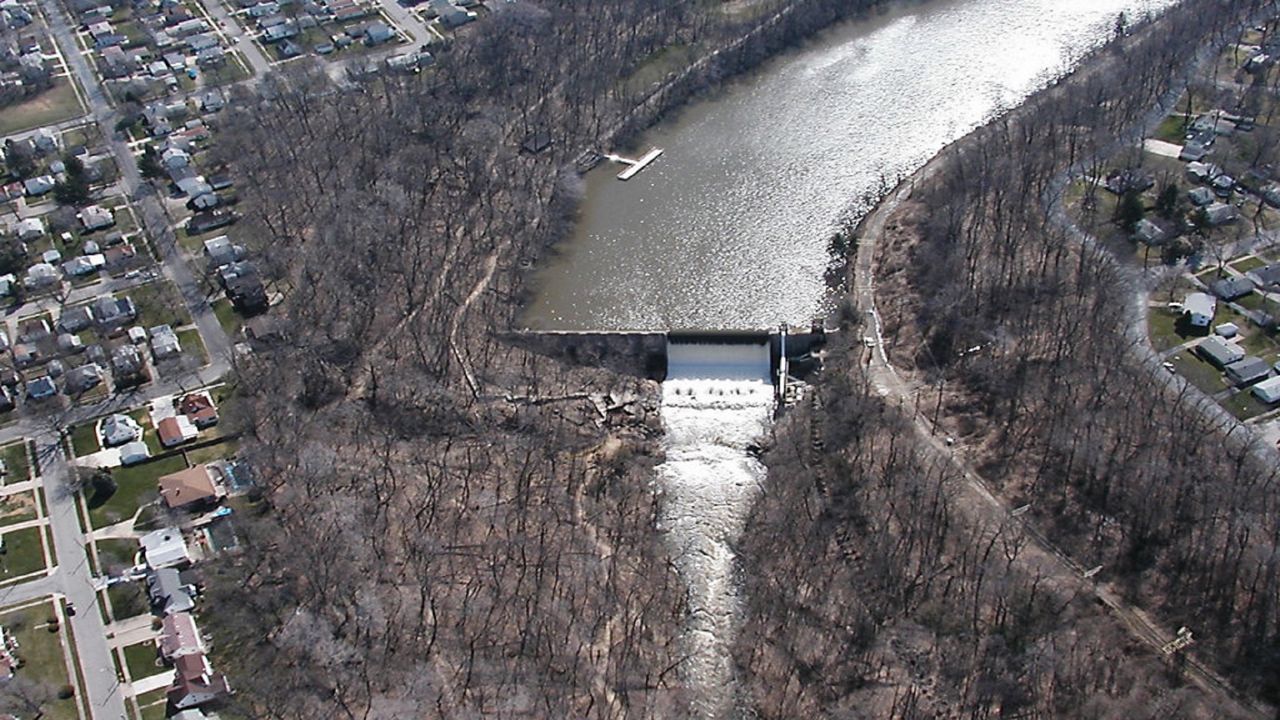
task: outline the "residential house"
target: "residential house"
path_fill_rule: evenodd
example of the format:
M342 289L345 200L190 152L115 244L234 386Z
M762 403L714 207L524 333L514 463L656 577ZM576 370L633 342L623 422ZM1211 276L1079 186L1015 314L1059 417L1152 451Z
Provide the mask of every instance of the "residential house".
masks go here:
M1244 351L1237 345L1228 343L1217 337L1208 337L1195 348L1199 355L1218 368L1224 368L1244 358Z
M39 362L41 358L41 354L38 348L34 346L20 343L14 345L12 351L15 363L20 368L24 368L29 367Z
M195 439L199 432L192 423L182 414L161 419L157 425L157 431L162 447L170 448Z
M168 324L154 327L150 329L150 341L154 358L158 361L176 356L181 353L181 346L177 335Z
M18 337L20 342L25 343L35 343L47 339L52 335L52 331L48 322L44 317L38 317L23 321L18 324Z
M226 234L204 241L204 252L209 261L209 266L216 269L241 261L246 257L246 249L242 246L233 244Z
M189 612L176 612L165 617L162 622L160 635L157 641L160 656L169 662L174 662L177 658L194 654L202 655L207 651L205 644L193 617Z
M64 274L70 277L81 277L93 274L103 268L106 263L105 255L100 254L78 256L62 264L62 270Z
M1254 289L1254 283L1246 277L1232 276L1214 282L1210 287L1211 292L1220 299L1226 301L1232 301L1250 294Z
M219 418L217 411L211 398L207 392L201 392L187 394L181 398L178 404L178 411L187 417L196 428L204 429L217 425Z
M431 0L430 7L435 13L443 26L448 29L455 29L475 20L477 16L475 12L457 7L447 0Z
M25 242L36 240L45 234L46 228L43 219L39 217L31 217L20 220L15 226L15 234L18 240Z
M24 277L23 283L25 287L31 290L39 290L48 288L60 282L61 276L57 268L47 262L38 262L28 268Z
M89 328L94 320L93 312L89 305L79 305L64 311L56 322L57 329L66 333L77 333Z
M1226 376L1236 387L1243 387L1255 383L1268 377L1271 370L1270 364L1260 358L1248 356L1225 367Z
M1179 155L1179 159L1185 161L1201 161L1208 155L1209 149L1202 143L1196 140L1188 140L1183 145Z
M92 302L92 312L99 325L108 328L123 325L133 320L137 315L136 307L129 297L117 298L110 295L102 295Z
M1134 238L1138 241L1147 245L1157 245L1163 242L1167 237L1166 231L1157 224L1151 220L1143 218L1135 226Z
M364 38L364 43L368 46L373 46L388 42L394 39L396 36L395 32L386 23L379 21L371 22L365 29Z
M145 368L145 364L139 351L133 345L121 345L115 349L112 355L112 368L117 387L134 385L139 384L147 379Z
M56 344L58 351L64 354L76 354L84 350L84 344L79 336L69 333L64 332L57 335L56 340Z
M1223 203L1215 203L1203 209L1207 224L1211 227L1217 227L1235 222L1239 217L1238 212L1234 206Z
M1129 192L1143 192L1154 186L1155 182L1151 175L1139 169L1132 168L1116 171L1107 178L1104 184L1105 188L1114 194L1122 195Z
M1215 202L1215 196L1212 190L1206 187L1197 187L1188 192L1187 196L1194 207L1207 207Z
M229 264L219 269L219 281L225 291L226 296L241 313L248 315L263 311L268 307L268 300L264 286L254 265L248 261Z
M164 528L144 535L139 541L143 552L146 564L153 570L157 570L165 568L174 568L190 564L191 556L181 532L178 528Z
M188 469L160 477L158 483L161 496L167 506L171 509L199 510L215 506L227 493L214 476L215 469L207 465L199 465Z
M1265 289L1275 289L1280 288L1280 263L1275 263L1264 267L1252 270L1246 273L1246 276L1253 280L1257 287Z
M104 447L112 447L136 441L142 437L142 427L131 417L124 414L112 414L102 421L99 432Z
M201 234L234 223L236 218L230 211L221 212L216 211L214 212L203 212L195 214L188 222L186 228L189 234Z
M1252 387L1251 391L1256 398L1262 402L1268 404L1273 404L1280 401L1280 376L1265 379Z
M92 231L104 228L109 227L115 224L115 219L112 211L108 210L97 205L90 205L79 212L77 216L86 231Z
M230 692L230 687L225 676L214 672L205 655L201 653L194 653L178 657L175 661L175 678L167 693L169 704L178 711L209 703Z
M65 382L68 391L72 393L83 393L101 384L103 377L101 368L96 363L87 363L73 369L67 373Z
M58 391L56 385L50 377L46 376L42 376L27 383L26 393L28 398L34 401L44 400L52 397L56 395Z
M195 608L194 596L196 591L191 586L182 582L180 572L171 566L149 572L146 577L147 592L153 610L164 616L171 616L177 613L185 613Z

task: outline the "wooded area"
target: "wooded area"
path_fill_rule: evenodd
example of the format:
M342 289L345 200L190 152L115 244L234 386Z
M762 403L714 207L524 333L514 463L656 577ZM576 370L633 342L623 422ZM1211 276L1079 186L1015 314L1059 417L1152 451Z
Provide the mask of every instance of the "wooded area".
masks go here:
M754 606L738 652L760 716L990 717L1018 712L1045 717L1225 717L1233 711L1171 673L1071 579L1046 575L1021 530L988 521L960 500L957 477L908 429L917 417L939 414L940 432L959 436L966 457L1011 507L1030 505L1024 518L1084 567L1102 566L1099 577L1165 627L1194 629L1193 654L1230 679L1242 696L1280 701L1276 471L1273 453L1147 359L1144 328L1132 328L1133 280L1106 248L1088 242L1050 209L1062 196L1067 169L1095 166L1139 135L1158 102L1177 99L1201 47L1216 52L1269 3L1190 0L1091 58L1077 74L963 140L890 222L877 267L877 292L892 362L928 384L928 408L885 407L867 388L854 346L831 355L838 364L826 373L811 437L805 411L783 429L769 458L772 490L747 531L748 595Z
M581 185L570 164L581 151L624 139L686 97L842 16L870 4L822 0L759 3L749 16L722 12L719 5L658 0L567 1L503 6L439 56L437 70L412 78L383 77L344 91L302 60L264 81L260 97L237 97L216 149L243 180L243 223L273 289L283 293L284 339L237 364L245 452L262 476L263 513L245 521L246 551L210 578L216 650L246 713L260 718L543 717L682 717L675 637L682 625L685 592L654 532L657 388L638 365L629 375L584 366L588 354L540 355L507 336L525 288L522 276L571 223ZM676 43L698 49L694 67L660 88L633 88L625 79L654 54ZM553 144L538 155L520 151L525 137L547 131Z

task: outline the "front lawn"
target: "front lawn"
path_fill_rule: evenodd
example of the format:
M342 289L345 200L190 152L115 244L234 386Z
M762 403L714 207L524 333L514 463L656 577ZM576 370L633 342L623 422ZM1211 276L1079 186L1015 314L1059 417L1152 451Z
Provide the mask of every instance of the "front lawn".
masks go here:
M1270 408L1259 400L1248 388L1236 393L1222 405L1238 419L1245 420L1266 413Z
M87 501L91 526L95 528L105 527L132 518L140 507L158 498L157 480L160 476L186 469L186 465L181 455L156 460L152 460L137 465L112 469L110 473L118 486L113 493L103 496L91 489Z
M212 307L214 313L227 336L235 339L243 326L243 318L235 309L233 305L229 300L223 298L213 302Z
M36 509L37 499L34 491L11 494L0 499L0 526L7 526L35 519L37 515Z
M1176 372L1181 375L1189 382L1211 396L1227 388L1227 384L1220 371L1194 353L1187 351L1179 353L1171 359L1175 367Z
M1258 269L1266 266L1266 262L1258 257L1250 256L1232 263L1228 266L1243 274L1255 269Z
M147 595L140 582L126 582L113 585L106 589L114 620L120 620L134 617L150 611L150 605Z
M1153 135L1154 138L1167 142L1179 145L1184 144L1187 127L1187 119L1184 115L1176 114L1165 118L1160 124Z
M97 452L102 449L96 430L96 421L91 421L73 427L71 434L72 451L75 457L82 457Z
M42 570L46 567L43 549L43 533L38 526L3 533L3 552L0 556L0 581L7 581Z
M17 640L19 647L16 654L22 664L15 674L57 688L70 684L61 634L67 630L59 625L56 631L50 632L48 621L56 617L53 603L45 603L7 612L0 616L0 623ZM54 699L42 705L38 716L46 720L76 720L79 716L76 699L72 697L64 700Z
M31 479L31 468L26 441L19 441L0 447L0 458L4 461L7 471L3 478L4 484L13 484L27 481Z
M155 643L150 641L140 643L123 648L123 653L130 677L134 680L148 677L156 674L161 671L161 667L158 663L158 655Z
M1148 331L1153 347L1160 352L1173 348L1197 337L1205 335L1204 330L1191 327L1184 319L1184 315L1176 315L1162 307L1150 308L1148 319Z
M138 542L131 539L104 539L95 541L99 560L99 565L104 573L114 574L114 570L128 568L134 566L134 561L139 550Z

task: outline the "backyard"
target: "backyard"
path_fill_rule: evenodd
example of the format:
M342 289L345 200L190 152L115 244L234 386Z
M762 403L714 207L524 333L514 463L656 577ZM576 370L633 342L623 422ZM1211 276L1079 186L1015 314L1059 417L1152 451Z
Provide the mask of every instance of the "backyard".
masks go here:
M131 466L111 469L111 474L117 486L113 493L100 493L96 488L90 492L86 502L89 513L90 523L93 528L101 528L127 520L133 517L140 507L158 499L157 481L160 476L186 469L186 464L181 454Z

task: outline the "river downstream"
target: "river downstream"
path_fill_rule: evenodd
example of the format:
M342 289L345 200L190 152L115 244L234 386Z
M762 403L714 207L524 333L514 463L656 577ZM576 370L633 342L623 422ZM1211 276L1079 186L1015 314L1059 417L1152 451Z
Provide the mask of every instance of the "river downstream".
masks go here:
M666 149L664 155L628 183L614 179L622 166L606 162L587 176L587 195L578 229L535 278L536 293L522 320L532 329L756 328L787 322L805 324L825 311L829 300L824 275L829 262L828 241L843 217L857 218L884 183L912 173L939 150L1000 110L1014 106L1050 78L1066 73L1078 58L1109 36L1121 11L1131 18L1172 5L1175 0L939 0L833 28L805 47L773 60L649 132L637 144L638 154L653 145Z

